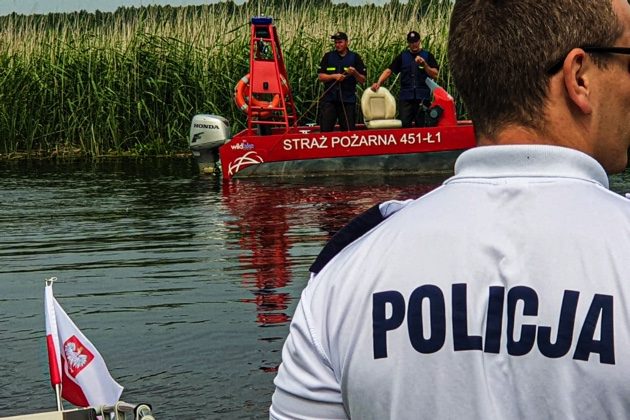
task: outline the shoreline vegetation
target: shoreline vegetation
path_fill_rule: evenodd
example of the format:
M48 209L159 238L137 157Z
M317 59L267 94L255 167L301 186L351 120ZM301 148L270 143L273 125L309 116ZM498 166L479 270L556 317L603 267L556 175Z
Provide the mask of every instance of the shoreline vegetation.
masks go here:
M44 15L7 15L0 18L0 159L129 156L187 156L190 121L196 113L220 114L229 120L234 134L245 127L245 116L233 104L233 89L239 79L249 71L249 21L254 15L272 16L277 27L293 94L301 123L316 121L317 101L323 90L315 75L322 55L331 48L330 34L339 30L349 33L351 49L361 54L368 68L368 80L358 93L369 86L405 46L405 35L411 29L419 30L423 38L423 46L434 54L441 66L438 82L456 97L449 77L446 56L448 22L452 5L451 0L410 0L404 4L394 0L384 6L333 4L328 0L256 0L237 5L232 1L200 6L170 6L122 7L112 13L96 12L55 13ZM386 86L396 94L399 86L392 77Z

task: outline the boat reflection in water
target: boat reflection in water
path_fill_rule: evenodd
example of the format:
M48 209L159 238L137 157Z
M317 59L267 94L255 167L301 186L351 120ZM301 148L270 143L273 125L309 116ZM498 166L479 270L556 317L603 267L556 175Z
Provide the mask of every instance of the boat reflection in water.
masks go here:
M254 297L240 301L256 304L256 322L263 327L286 324L290 321L291 303L295 304L309 276L308 269L326 241L352 218L376 204L386 200L416 198L437 187L449 174L428 179L394 177L390 179L364 177L359 180L344 178L325 178L275 181L247 179L223 182L222 196L223 202L233 217L227 221L232 244L237 244L243 287L251 291ZM282 333L271 338L261 338L272 340L284 339L285 332L284 328ZM261 368L265 370L276 370L276 366ZM291 284L295 277L297 284Z

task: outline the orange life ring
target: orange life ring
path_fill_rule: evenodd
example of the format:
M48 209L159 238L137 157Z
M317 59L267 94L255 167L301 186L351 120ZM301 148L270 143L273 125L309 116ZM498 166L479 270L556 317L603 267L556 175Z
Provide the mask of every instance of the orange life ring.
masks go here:
M257 99L254 97L250 98L247 96L247 92L250 79L250 74L248 73L240 79L235 88L234 96L235 102L238 108L246 114L248 111L250 101L252 105L257 107L272 108L277 108L280 104L280 95L276 94L273 97L272 101L264 101ZM253 112L254 116L261 118L267 118L271 115L271 111L261 111L259 112ZM283 92L285 95L288 88L286 81L282 76L282 84Z

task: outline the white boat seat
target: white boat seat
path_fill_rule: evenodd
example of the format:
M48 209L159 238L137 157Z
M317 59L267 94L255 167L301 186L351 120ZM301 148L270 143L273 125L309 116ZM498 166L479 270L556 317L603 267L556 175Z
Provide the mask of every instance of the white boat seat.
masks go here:
M402 127L402 121L395 119L396 113L396 101L392 94L385 87L381 87L375 92L370 88L365 89L361 98L361 106L366 128L373 129L398 128Z

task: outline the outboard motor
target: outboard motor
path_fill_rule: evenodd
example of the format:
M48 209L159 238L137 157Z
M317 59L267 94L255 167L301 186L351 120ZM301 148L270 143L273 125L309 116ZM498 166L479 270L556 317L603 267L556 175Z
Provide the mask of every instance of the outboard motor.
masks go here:
M201 171L207 173L215 173L219 159L219 147L226 143L232 137L228 120L221 116L206 114L194 115L191 125L189 139L189 146Z

